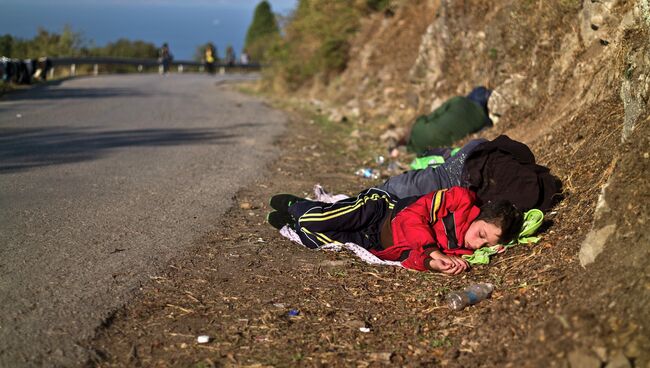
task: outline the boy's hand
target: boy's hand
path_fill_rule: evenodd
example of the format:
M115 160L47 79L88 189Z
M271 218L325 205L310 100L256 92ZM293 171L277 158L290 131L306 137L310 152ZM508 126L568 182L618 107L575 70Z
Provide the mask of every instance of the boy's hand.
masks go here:
M447 274L456 275L466 270L470 265L463 259L459 257L455 256L448 256L438 251L433 251L430 255L429 265L431 269Z

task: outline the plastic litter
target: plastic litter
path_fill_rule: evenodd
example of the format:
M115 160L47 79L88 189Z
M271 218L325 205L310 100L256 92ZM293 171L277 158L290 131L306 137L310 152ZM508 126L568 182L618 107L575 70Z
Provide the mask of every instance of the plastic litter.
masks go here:
M447 295L446 300L448 307L453 310L458 311L469 305L473 305L489 297L494 289L493 283L476 283L470 285L459 291L452 292Z
M288 312L288 316L293 317L298 316L300 313L300 311L296 309L292 309Z
M372 179L378 179L380 176L380 171L369 168L359 168L355 173L355 175L365 178Z
M202 344L204 344L210 342L211 338L210 336L206 335L201 335L197 337L197 343Z
M370 328L366 327L361 327L360 326L359 331L364 333L368 333L372 330Z

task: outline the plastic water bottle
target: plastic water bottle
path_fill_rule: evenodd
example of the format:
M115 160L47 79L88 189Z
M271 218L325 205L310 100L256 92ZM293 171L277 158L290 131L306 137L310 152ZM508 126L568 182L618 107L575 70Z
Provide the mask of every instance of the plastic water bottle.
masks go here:
M450 309L457 311L461 310L467 306L475 304L489 297L494 289L493 283L477 283L476 284L472 284L459 291L449 293L446 298L447 303Z
M355 175L365 178L372 179L378 179L380 176L380 171L369 168L361 168L355 172Z

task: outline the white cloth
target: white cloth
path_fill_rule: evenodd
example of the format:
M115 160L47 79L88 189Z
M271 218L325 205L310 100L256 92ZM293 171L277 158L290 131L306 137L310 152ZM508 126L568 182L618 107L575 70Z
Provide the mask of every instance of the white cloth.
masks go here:
M385 265L403 267L399 261L389 261L380 259L364 248L354 243L330 243L322 246L318 249L333 251L340 251L343 249L353 252L356 256L368 264L379 265ZM348 196L342 194L336 195L332 195L326 192L320 184L316 184L314 187L314 200L317 201L329 203L333 203L342 199L348 198ZM280 234L285 237L294 242L304 246L295 230L286 224L280 231Z
M313 200L328 203L333 203L345 199L350 197L343 194L333 195L328 193L320 184L316 184L313 188L315 199Z

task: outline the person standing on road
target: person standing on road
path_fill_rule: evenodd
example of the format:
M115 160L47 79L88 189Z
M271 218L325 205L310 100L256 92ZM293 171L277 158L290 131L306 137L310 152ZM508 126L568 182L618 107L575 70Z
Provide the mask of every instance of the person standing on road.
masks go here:
M208 43L206 46L204 53L204 57L205 69L208 74L215 74L215 70L217 57L216 48L212 43Z
M168 73L171 62L173 60L173 56L170 51L169 47L167 43L164 43L159 51L159 60L158 60L162 68L161 70L161 74L166 74Z
M236 59L235 53L233 47L229 45L226 49L226 54L225 59L224 61L227 66L231 67L235 65Z
M249 57L247 51L244 49L240 55L240 64L243 65L248 65L249 61Z

